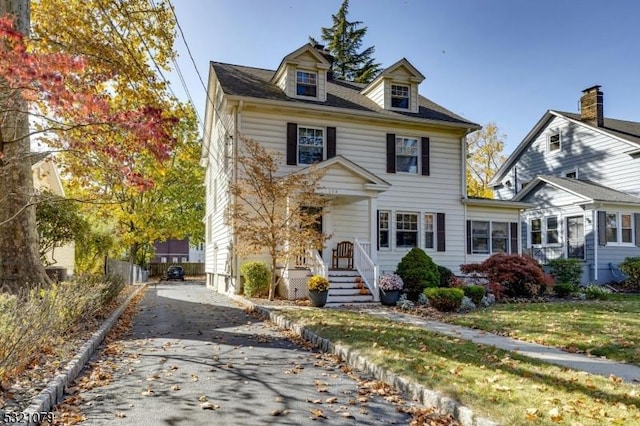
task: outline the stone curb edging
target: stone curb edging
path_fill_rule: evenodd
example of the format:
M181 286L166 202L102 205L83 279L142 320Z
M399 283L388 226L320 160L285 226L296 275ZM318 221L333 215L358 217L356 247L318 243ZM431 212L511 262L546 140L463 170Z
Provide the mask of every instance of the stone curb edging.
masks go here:
M238 295L230 295L231 298L247 306L252 310L267 318L281 328L291 330L323 351L337 355L351 367L360 370L389 385L422 404L434 407L444 414L450 414L463 426L499 426L499 424L490 419L478 416L469 408L461 404L456 400L388 371L367 359L355 351L345 346L339 345L319 336L300 324L291 321L263 306L257 305Z
M40 423L32 421L41 413L50 412L53 407L60 401L64 393L65 387L73 382L93 355L108 333L136 295L147 285L145 284L139 286L111 315L95 333L83 344L78 352L65 368L64 371L59 374L47 384L46 388L41 391L39 395L32 399L31 403L24 411L26 421L17 424L21 426L34 426Z

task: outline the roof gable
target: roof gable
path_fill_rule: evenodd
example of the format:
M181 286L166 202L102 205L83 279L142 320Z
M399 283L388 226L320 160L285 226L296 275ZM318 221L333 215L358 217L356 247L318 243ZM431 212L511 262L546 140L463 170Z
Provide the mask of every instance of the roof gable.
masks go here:
M318 170L325 170L328 175L332 169L343 169L353 176L361 180L364 188L368 190L379 191L381 192L386 190L391 187L390 183L360 166L354 162L341 155L336 155L336 156L311 166L306 167L297 173L304 173L310 168L314 168Z
M559 117L569 121L574 124L605 135L630 145L630 154L640 150L640 123L606 118L604 120L604 126L600 127L588 123L581 120L580 114L548 110L529 132L499 169L489 183L490 186L498 185L523 154L531 145L542 131L544 131L549 124L554 118Z
M571 194L583 200L582 204L597 202L628 204L640 204L640 198L589 181L577 179L553 176L541 175L535 179L514 197L513 201L521 201L531 194L535 192L540 185L548 185Z
M367 93L380 83L384 78L398 78L413 83L420 84L426 77L416 69L405 57L400 60L386 68L370 83L362 90L363 95Z
M309 43L307 43L284 57L273 76L271 80L273 82L277 81L282 73L286 71L286 66L290 64L297 65L302 62L315 62L318 68L329 69L330 65L329 61L316 49Z

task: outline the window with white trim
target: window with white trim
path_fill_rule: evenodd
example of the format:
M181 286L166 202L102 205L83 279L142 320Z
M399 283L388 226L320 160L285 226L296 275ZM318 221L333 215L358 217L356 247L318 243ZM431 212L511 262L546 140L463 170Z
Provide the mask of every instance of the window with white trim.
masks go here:
M561 148L561 142L560 133L555 133L548 136L548 152L551 152L550 153L559 151Z
M620 213L621 243L633 243L633 218L631 214L626 214Z
M410 90L409 86L401 85L391 85L391 107L405 109L409 109L410 99L409 90Z
M435 214L428 213L424 215L424 248L429 249L435 249Z
M508 253L509 241L509 223L505 222L491 222L491 253Z
M530 239L531 245L542 245L542 222L541 218L531 219L530 226Z
M389 240L390 230L389 224L390 212L388 211L378 211L378 244L379 248L390 248L390 238Z
M324 156L324 130L320 128L304 127L298 126L298 164L313 164L322 161Z
M317 97L317 73L308 71L304 71L296 70L296 94L299 96L313 97Z
M555 244L559 243L559 222L557 216L550 216L546 218L546 244Z
M401 248L408 248L417 247L418 243L418 213L396 213L396 247Z
M616 212L613 213L607 212L606 217L606 239L607 243L613 243L632 244L634 236L634 223L632 214Z
M396 138L396 172L418 173L418 138L404 137L400 136Z
M472 253L477 254L487 254L490 252L489 241L489 234L490 222L486 221L471 221L472 249Z

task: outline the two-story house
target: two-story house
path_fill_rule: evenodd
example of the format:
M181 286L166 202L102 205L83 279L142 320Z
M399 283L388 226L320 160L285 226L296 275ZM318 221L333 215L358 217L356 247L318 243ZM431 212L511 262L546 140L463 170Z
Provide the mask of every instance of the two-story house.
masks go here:
M206 262L207 285L221 292L240 292L239 268L241 261L233 253L234 231L224 218L230 204L229 183L237 179L236 156L243 136L260 142L265 148L283 153L282 173L297 172L314 163L326 172L321 183L323 193L330 198L330 208L322 218L322 230L331 236L317 261L329 268L332 250L339 241L354 242L354 267L377 299L377 273L395 270L400 259L413 247L422 248L436 263L459 273L460 264L483 260L493 252L519 252L519 210L530 205L519 202L467 198L465 177L466 157L466 135L480 127L420 95L419 88L425 77L405 58L386 68L371 84L360 84L332 79L331 58L321 47L307 44L284 57L276 71L215 62L210 67L202 160L206 168ZM295 265L283 265L284 285L280 292L285 297L303 296L307 293L290 273Z
M640 123L604 118L603 94L598 85L584 90L580 102L580 114L548 110L514 151L491 181L496 198L530 202L536 206L525 211L522 216L523 243L526 251L544 263L553 258L575 258L584 261L582 282L608 283L616 280L617 266L626 256L640 256L640 127Z

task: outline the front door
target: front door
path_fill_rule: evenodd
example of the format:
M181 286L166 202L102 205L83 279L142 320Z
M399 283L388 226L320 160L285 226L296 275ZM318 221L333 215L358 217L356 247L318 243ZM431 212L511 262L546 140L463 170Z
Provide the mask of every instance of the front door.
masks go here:
M567 252L567 258L572 258L582 260L584 259L584 217L581 216L566 217L566 230Z

